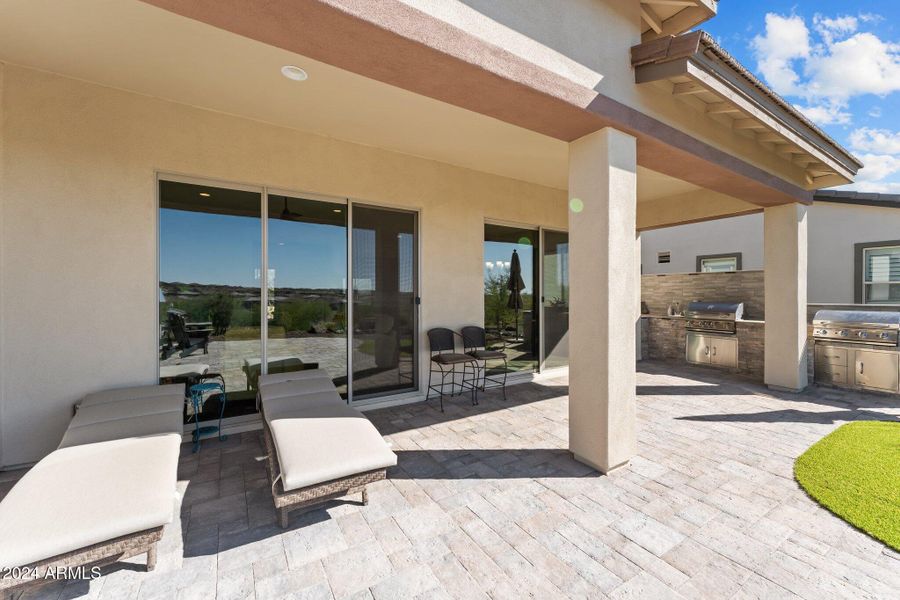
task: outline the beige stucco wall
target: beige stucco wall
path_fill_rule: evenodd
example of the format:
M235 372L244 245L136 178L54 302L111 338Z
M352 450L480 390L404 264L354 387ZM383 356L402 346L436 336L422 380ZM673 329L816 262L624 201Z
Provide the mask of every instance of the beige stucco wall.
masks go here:
M454 327L482 321L483 222L492 219L566 229L566 192L431 161L331 139L8 65L4 70L2 103L4 159L0 173L2 195L0 257L3 288L0 307L0 346L3 350L0 377L2 465L27 464L53 448L60 438L75 401L86 392L110 386L153 382L156 376L157 322L156 171L163 171L365 200L374 203L420 209L422 328L444 325Z
M808 298L811 303L853 303L855 289L854 246L858 243L900 240L900 208L887 208L827 202L817 202L808 209ZM647 231L642 234L642 269L644 274L693 272L696 267L696 256L701 255L742 252L743 268L747 270L763 269L763 214L750 215ZM671 251L670 264L657 264L657 253L661 251Z
M447 22L546 69L652 116L717 148L802 186L807 186L802 168L785 160L755 141L752 134L743 134L705 114L702 103L694 98L674 97L668 84L635 84L629 48L641 42L640 2L636 0L567 0L563 2L497 2L493 0L402 0L407 4ZM719 10L728 11L729 7L724 3Z
M821 202L813 205L809 211L809 244L808 297L811 303L854 303L854 290L858 283L855 279L854 266L854 245L858 243L900 240L900 208L886 208Z
M687 273L696 271L696 257L700 255L720 254L736 252L742 252L742 266L744 270L759 270L763 268L763 214L750 215L709 221L646 231L642 233L642 252L641 257L642 273L647 274L672 273ZM657 258L658 252L670 251L671 262L667 264L659 264Z

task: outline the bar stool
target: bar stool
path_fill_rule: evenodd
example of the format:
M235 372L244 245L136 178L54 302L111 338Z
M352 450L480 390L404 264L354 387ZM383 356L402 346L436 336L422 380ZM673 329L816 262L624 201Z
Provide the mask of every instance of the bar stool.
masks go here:
M201 440L217 434L220 441L224 441L228 437L222 434L222 422L227 396L225 390L224 378L218 374L210 374L202 378L200 382L189 386L189 397L193 410L193 416L195 423L195 430L193 434L193 453L199 452ZM199 418L206 400L214 393L219 393L220 403L218 425L201 426ZM211 381L207 379L218 379L218 381Z
M467 326L462 328L461 333L464 344L464 350L466 354L476 359L478 367L477 381L481 381L480 390L486 391L488 382L492 383L491 388L499 387L502 391L504 400L506 400L506 387L508 371L508 358L506 353L498 350L494 350L486 348L486 333L484 328L477 326ZM487 375L488 361L503 361L503 376L501 380L498 375Z
M427 333L431 355L428 385L426 396L426 402L429 398L432 390L439 394L441 412L444 412L443 401L445 385L449 376L450 397L463 394L466 389L470 389L472 393L472 405L477 405L477 362L473 357L466 354L456 352L455 339L459 334L447 328L432 328ZM441 381L440 386L432 385L432 376L435 372L441 375ZM461 364L463 368L461 380L457 383L457 368Z

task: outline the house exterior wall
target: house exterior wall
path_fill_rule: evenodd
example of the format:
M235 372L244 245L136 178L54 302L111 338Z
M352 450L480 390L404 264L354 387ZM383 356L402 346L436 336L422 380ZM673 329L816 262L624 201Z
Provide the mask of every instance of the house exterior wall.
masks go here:
M742 252L742 270L759 270L763 268L763 214L753 214L743 216L651 230L642 232L642 252L641 261L643 274L678 273L690 273L696 271L696 257L702 255L721 254ZM657 259L658 252L670 251L670 262L660 264Z
M567 0L564 6L554 2L497 2L493 0L401 0L406 4L585 87L653 117L715 147L796 184L805 186L805 171L758 143L752 134L739 134L729 126L709 117L696 99L672 96L671 86L650 84L636 85L630 58L630 47L641 43L640 1L634 0Z
M356 199L376 204L420 210L421 329L483 322L483 223L487 219L567 229L566 192L365 146L345 142L70 79L39 71L7 65L3 70L0 192L0 276L3 284L0 306L0 412L1 467L33 462L55 447L70 417L73 403L85 393L103 388L156 382L158 331L156 172L167 172Z
M856 280L854 265L854 246L858 243L896 240L900 231L900 208L888 208L820 201L808 208L808 297L810 303L854 304L854 291L859 284ZM642 232L642 274L671 273L687 273L695 271L697 255L742 252L743 270L763 269L763 218L761 214L750 215ZM656 257L660 251L671 251L671 263L659 264Z

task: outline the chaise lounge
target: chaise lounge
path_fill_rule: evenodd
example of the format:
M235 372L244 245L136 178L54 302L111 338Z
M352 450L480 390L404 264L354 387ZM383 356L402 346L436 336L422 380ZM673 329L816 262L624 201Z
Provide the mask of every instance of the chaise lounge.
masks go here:
M377 430L361 412L347 405L337 392L329 376L321 369L260 376L258 396L263 417L264 435L267 451L267 463L275 507L278 511L281 526L287 529L290 511L312 507L329 500L361 492L364 505L368 500L366 485L385 478L387 468L396 465L397 458Z
M176 474L181 441L184 387L177 384L109 390L86 396L80 403L58 449L41 460L24 475L0 503L0 569L13 569L13 577L0 578L0 590L6 591L40 581L62 569L99 566L147 553L147 570L153 570L156 560L156 545L161 538L163 527L173 520L176 495Z

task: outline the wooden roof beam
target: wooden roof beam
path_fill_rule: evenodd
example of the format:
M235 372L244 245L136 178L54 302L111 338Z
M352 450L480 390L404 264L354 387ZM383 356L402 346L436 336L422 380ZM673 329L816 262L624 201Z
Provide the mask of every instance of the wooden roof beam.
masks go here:
M641 3L640 8L642 18L656 34L661 34L663 30L663 24L662 20L651 6Z
M738 113L742 112L741 109L728 102L714 102L708 104L705 110L707 114L717 114Z
M758 129L763 129L766 127L755 119L751 118L738 118L733 121L732 125L733 129L739 130Z
M684 95L701 93L708 91L707 88L698 83L692 81L690 82L676 83L673 88L673 95Z

